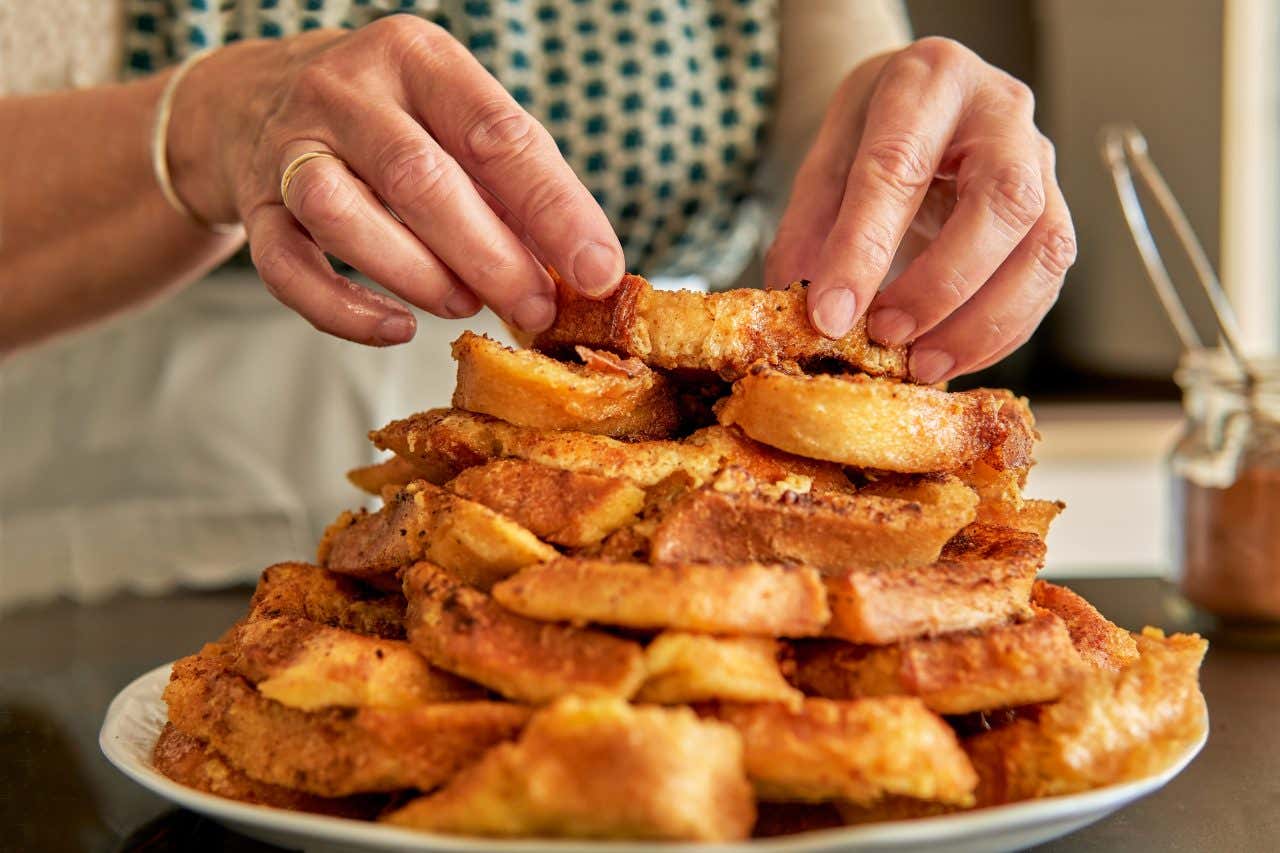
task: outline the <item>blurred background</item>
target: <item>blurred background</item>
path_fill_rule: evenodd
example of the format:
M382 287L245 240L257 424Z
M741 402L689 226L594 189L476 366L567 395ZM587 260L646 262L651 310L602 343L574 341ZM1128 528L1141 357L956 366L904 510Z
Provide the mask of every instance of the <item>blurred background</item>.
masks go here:
M1171 507L1162 459L1178 433L1179 391L1172 378L1180 346L1140 263L1098 149L1099 130L1109 122L1132 121L1147 135L1153 157L1182 204L1240 313L1252 351L1273 351L1280 322L1276 299L1276 218L1280 210L1275 164L1280 142L1276 113L1280 5L1268 0L907 0L915 35L949 35L1032 86L1037 96L1037 123L1057 146L1059 174L1079 235L1079 256L1057 305L1029 345L1001 364L955 386L1004 385L1031 397L1045 439L1028 490L1038 496L1062 498L1070 505L1051 533L1048 570L1059 575L1160 572L1167 564ZM1208 309L1172 236L1152 214L1156 239L1203 335L1209 336Z

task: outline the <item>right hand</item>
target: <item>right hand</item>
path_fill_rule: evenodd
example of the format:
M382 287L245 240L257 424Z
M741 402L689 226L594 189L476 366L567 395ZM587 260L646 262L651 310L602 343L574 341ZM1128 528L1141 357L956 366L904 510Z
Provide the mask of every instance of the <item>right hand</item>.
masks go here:
M335 274L323 253L338 257L411 304L444 318L470 317L485 303L505 321L526 332L540 332L555 320L555 288L542 264L552 265L570 286L590 297L604 297L616 287L624 272L623 252L606 216L560 154L549 133L446 31L419 18L393 15L354 32L318 31L279 41L256 41L225 48L193 68L177 90L168 151L177 191L194 212L207 221L243 221L256 267L271 293L323 331L369 345L397 344L412 339L416 322L405 306ZM340 160L319 157L302 166L289 186L288 207L280 197L281 174L297 156L312 151L333 152Z

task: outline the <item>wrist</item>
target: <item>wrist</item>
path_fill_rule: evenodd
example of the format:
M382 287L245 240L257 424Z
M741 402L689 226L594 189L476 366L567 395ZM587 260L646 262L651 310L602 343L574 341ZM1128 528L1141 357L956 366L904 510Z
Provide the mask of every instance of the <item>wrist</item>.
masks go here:
M184 206L198 219L208 223L231 223L239 221L233 166L237 163L247 163L253 139L266 111L260 93L270 91L259 83L270 79L268 68L273 42L252 41L221 48L192 67L179 82L171 97L169 122L165 142L171 185Z

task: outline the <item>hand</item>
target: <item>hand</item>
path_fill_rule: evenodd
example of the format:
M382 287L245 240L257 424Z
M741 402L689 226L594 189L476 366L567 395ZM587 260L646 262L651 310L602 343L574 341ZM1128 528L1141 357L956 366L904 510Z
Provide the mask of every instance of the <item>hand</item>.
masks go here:
M884 344L911 343L910 370L915 380L929 384L983 368L1003 358L1026 341L1057 298L1066 272L1075 259L1075 236L1067 207L1054 175L1054 148L1033 124L1033 97L1026 86L953 41L928 37L890 55L869 60L849 75L832 103L814 145L800 169L765 269L771 287L801 278L812 280L808 296L812 322L826 336L841 337L867 310L869 336ZM877 293L913 220L919 230L937 230L932 240L899 277ZM941 210L946 218L939 230L920 227Z
M406 301L444 318L470 317L483 303L524 332L540 332L555 319L555 291L542 262L553 265L573 288L596 298L611 292L624 274L623 252L604 213L562 158L552 138L460 44L439 27L410 16L392 16L351 33L320 31L277 42L250 42L227 48L194 67L177 91L168 151L178 193L206 221L243 220L257 269L270 292L321 330L351 340L380 346L412 339L416 323L405 306L335 274L324 256L325 251L351 265ZM312 151L331 152L341 159L313 159L301 167L289 187L287 207L280 195L281 174L297 156Z

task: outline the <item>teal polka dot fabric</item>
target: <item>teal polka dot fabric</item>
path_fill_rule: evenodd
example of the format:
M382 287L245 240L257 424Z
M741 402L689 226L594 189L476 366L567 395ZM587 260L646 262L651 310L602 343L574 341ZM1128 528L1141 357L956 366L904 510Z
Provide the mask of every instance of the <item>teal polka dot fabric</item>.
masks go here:
M405 12L429 19L450 31L553 135L561 151L607 213L624 245L629 269L651 277L698 275L719 286L733 281L754 253L761 230L756 206L751 203L752 180L767 131L777 70L777 0L255 0L127 0L129 20L126 48L128 71L149 73L204 48L256 37L276 38L319 27L357 27L390 13Z

